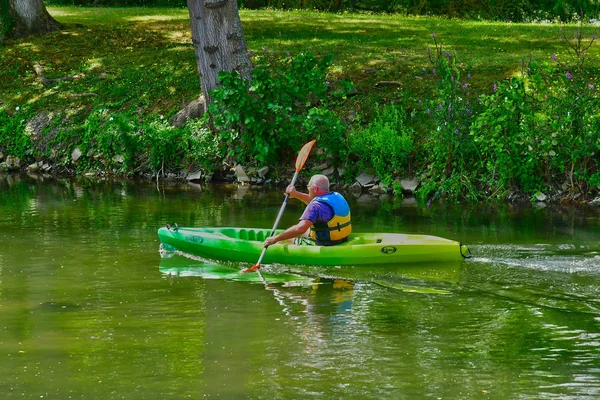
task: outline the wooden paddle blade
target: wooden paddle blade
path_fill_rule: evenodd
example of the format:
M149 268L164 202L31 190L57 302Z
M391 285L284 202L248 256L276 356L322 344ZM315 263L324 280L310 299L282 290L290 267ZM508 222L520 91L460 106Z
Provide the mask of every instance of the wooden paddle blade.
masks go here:
M313 146L316 142L316 140L312 140L304 145L300 151L297 157L295 166L296 172L300 171L304 165L308 157Z

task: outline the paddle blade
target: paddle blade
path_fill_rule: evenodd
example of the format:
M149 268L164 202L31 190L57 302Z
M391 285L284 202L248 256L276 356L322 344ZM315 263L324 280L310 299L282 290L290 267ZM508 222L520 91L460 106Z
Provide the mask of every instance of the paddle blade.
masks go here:
M308 157L313 146L316 142L316 140L312 140L304 145L300 151L297 157L295 166L296 172L300 171L304 165Z
M242 270L241 272L244 273L253 272L258 271L258 270L260 267L260 265L258 264L248 268Z

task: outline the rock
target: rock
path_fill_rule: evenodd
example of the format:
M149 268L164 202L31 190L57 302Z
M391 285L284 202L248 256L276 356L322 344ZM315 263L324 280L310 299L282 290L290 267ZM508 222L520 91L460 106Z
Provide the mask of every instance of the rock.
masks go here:
M124 158L123 155L119 154L116 154L112 159L114 162L118 163L122 163L124 162Z
M189 181L200 180L202 179L203 171L200 169L194 169L186 176L186 180Z
M363 187L371 187L375 185L375 177L369 174L362 172L356 179L357 182Z
M48 171L52 169L52 166L50 164L46 163L44 163L41 167L42 170L47 172Z
M260 178L264 179L269 170L269 167L267 166L260 168L257 172Z
M330 167L326 169L322 171L321 170L321 174L328 176L328 177L334 174L335 170L335 168L334 167Z
M27 167L27 172L34 173L40 170L40 166L37 162L32 164Z
M591 205L600 206L600 196L597 197L590 202Z
M7 156L5 161L6 165L6 169L10 171L19 170L21 167L21 159L15 156Z
M359 182L354 182L353 184L348 187L348 189L350 192L350 193L356 197L360 196L360 195L362 192L362 187Z
M71 158L72 162L77 162L82 155L82 153L80 149L79 148L75 148L72 152L71 154Z
M242 183L246 183L250 181L250 180L244 169L241 165L238 164L235 168L235 175L238 182Z
M346 169L341 167L337 169L338 175L341 176L339 177L344 176L345 170Z
M537 201L544 202L547 198L547 197L544 193L540 192L537 192L534 196Z
M368 189L370 193L379 194L387 193L387 190L383 187L380 185L375 185Z
M414 193L420 184L420 181L415 178L410 179L406 178L405 179L401 179L399 182L402 187L403 191L405 191L409 193Z
M184 104L184 108L173 116L170 120L170 122L174 127L179 128L183 126L187 121L188 119L192 119L201 117L204 113L205 105L204 97L201 97L195 100L188 104Z

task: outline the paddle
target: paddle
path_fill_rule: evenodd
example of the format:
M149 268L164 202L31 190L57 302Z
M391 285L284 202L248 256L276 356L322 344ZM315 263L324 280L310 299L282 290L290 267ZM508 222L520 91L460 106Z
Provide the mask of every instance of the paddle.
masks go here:
M303 167L316 140L312 140L304 145L300 151L297 157L295 165L295 172L290 185L294 185L298 176L299 172ZM269 236L270 237L274 235L288 201L290 196L289 192L285 197L285 198L278 214L273 227ZM243 270L243 272L248 272L257 271L260 267L260 265L268 247L264 247L260 256L257 263L252 267Z

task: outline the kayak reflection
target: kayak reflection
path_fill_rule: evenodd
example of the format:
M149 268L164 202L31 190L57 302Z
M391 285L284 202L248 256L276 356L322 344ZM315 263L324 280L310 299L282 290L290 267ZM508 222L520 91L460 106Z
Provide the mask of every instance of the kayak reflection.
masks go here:
M200 277L204 279L216 279L265 284L267 289L271 289L268 284L279 284L276 286L295 286L314 287L314 294L320 286L329 285L338 291L334 294L340 298L340 302L347 301L348 294L352 294L351 290L357 282L369 284L374 284L390 289L413 293L434 294L449 294L455 289L461 278L462 266L458 264L446 263L432 263L404 264L398 265L346 266L333 268L320 266L306 266L274 264L262 268L257 272L242 273L244 266L232 263L199 259L181 252L163 254L159 268L160 272L165 275L180 277Z

